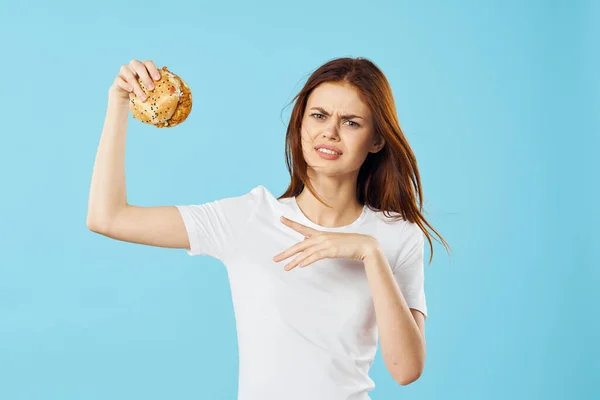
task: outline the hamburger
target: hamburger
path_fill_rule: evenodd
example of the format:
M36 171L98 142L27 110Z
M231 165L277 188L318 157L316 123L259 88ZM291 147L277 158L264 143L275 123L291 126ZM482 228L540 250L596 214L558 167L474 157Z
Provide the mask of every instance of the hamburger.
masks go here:
M132 91L129 95L130 99L129 106L134 118L144 123L156 126L158 128L166 128L173 127L181 123L187 118L191 111L192 105L192 96L191 91L187 84L177 75L168 70L165 65L159 71L161 79L154 82L154 90L148 90L140 78L137 78L141 88L147 96L146 102L142 102Z

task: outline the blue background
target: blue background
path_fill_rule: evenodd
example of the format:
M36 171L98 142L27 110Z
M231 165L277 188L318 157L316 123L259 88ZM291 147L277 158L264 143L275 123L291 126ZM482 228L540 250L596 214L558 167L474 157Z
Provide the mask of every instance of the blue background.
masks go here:
M286 106L316 67L333 58L364 56L375 62L387 75L394 93L400 122L418 158L425 193L427 218L454 248L451 256L436 242L433 263L426 268L428 359L422 378L402 388L388 375L379 352L370 373L376 384L372 399L598 399L599 275L598 148L600 3L573 1L473 1L429 2L343 0L288 2L179 2L135 1L2 3L0 33L2 56L0 175L0 399L236 399L238 371L235 323L225 268L217 259L187 256L184 251L117 242L86 229L87 202L93 165L105 115L108 90L122 63L150 59L182 76L194 92L193 112L184 124L170 130L156 129L129 118L126 160L128 202L138 205L196 204L243 193L261 183L280 196L289 180L284 161L284 135L291 108Z

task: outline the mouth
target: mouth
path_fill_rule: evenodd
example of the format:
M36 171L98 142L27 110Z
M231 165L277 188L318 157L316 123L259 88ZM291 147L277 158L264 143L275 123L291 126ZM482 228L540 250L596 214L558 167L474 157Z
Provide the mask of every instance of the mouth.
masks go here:
M316 152L321 158L329 160L333 160L337 159L341 157L341 153L335 153L329 150L325 149L318 149L320 150L315 149Z

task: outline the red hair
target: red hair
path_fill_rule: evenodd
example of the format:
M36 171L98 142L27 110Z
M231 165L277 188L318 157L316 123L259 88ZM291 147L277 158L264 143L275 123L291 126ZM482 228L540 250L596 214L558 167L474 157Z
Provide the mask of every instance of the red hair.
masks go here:
M448 249L447 243L423 216L422 187L416 158L399 124L391 88L383 72L370 60L360 57L334 59L322 65L311 74L301 91L293 98L290 104L295 101L286 134L285 152L287 168L292 180L285 192L279 198L293 197L301 193L305 185L323 204L330 207L316 192L311 184L307 174L307 165L303 156L301 144L301 132L302 120L309 96L316 87L325 82L347 84L357 89L363 102L370 108L376 137L382 136L386 143L378 153L369 153L359 171L356 190L358 201L375 211L383 211L386 216L392 218L390 212L399 213L403 219L417 224L428 240L431 251L429 264L433 257L433 247L430 234L425 227L425 224L441 239L441 243Z

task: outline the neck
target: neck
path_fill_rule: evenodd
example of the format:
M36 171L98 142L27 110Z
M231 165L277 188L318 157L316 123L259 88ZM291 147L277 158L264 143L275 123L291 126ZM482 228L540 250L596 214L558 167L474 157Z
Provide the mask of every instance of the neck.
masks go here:
M325 227L339 227L348 225L354 222L361 214L364 206L358 202L356 195L356 179L352 181L339 182L341 181L317 182L311 181L317 194L327 203L332 207L330 208L322 203L305 187L300 194L296 196L296 200L299 207L305 216L311 221L318 225Z

